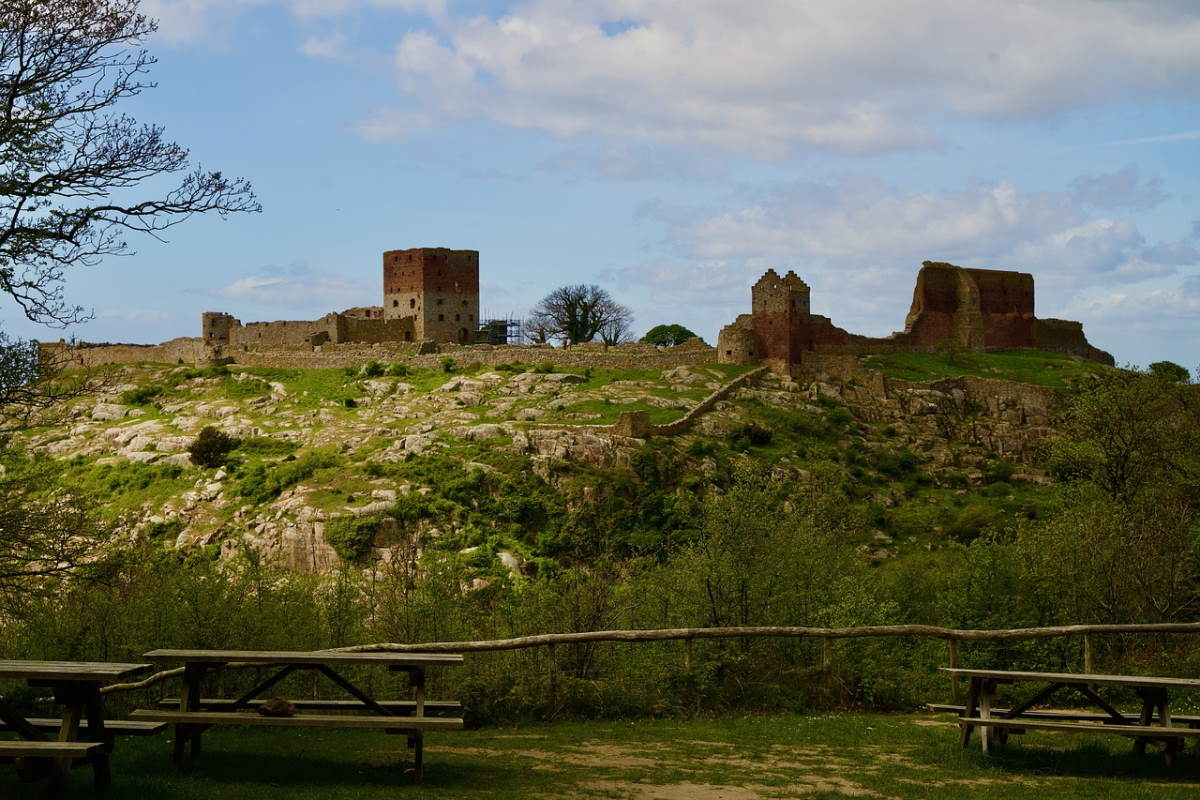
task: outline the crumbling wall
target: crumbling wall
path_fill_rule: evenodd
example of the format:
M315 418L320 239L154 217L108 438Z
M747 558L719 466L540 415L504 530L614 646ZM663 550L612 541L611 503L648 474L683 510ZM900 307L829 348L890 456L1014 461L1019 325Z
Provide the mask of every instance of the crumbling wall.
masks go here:
M1116 364L1112 355L1091 345L1086 339L1081 322L1053 319L1035 319L1031 326L1031 336L1032 346L1039 349L1073 354L1112 366Z
M183 337L155 345L119 344L90 345L83 343L73 346L65 342L43 343L41 348L51 362L65 369L87 368L106 364L139 363L143 362L207 364L211 361L213 350L204 339L197 337Z
M734 364L751 364L759 362L759 355L757 339L754 329L752 315L739 315L735 322L722 328L718 334L717 347L718 362Z
M920 348L928 348L951 342L968 350L978 350L984 348L985 340L983 316L980 310L980 290L966 270L947 263L925 262L918 276L909 313L906 318L904 332L893 337L900 343Z

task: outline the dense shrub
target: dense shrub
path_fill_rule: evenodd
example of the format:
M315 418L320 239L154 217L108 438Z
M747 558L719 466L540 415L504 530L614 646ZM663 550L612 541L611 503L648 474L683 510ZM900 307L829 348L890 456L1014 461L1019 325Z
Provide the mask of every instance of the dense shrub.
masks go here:
M127 390L121 394L120 398L122 403L135 406L143 406L149 404L152 400L160 395L165 391L164 387L155 385L148 385Z
M324 539L343 560L349 562L359 561L369 553L380 524L380 518L371 516L365 517L344 516L330 519L324 523Z
M388 376L399 377L407 377L410 373L409 367L405 364L399 363L392 363L387 368L386 373Z
M747 423L734 429L729 435L730 444L735 450L744 451L748 450L752 447L768 446L773 440L774 433L769 429L754 423Z
M310 451L291 461L285 461L270 465L256 464L247 468L238 483L236 489L238 495L254 502L265 503L277 497L285 490L309 478L320 469L338 466L343 459L331 449L323 448Z
M237 440L212 426L205 426L188 449L193 464L204 467L218 467L224 464L229 454L237 445Z
M455 361L453 357L448 356L444 356L439 359L439 365L444 373L453 373L455 366Z
M385 369L378 361L372 360L361 368L361 375L364 377L371 378L383 376L385 373Z

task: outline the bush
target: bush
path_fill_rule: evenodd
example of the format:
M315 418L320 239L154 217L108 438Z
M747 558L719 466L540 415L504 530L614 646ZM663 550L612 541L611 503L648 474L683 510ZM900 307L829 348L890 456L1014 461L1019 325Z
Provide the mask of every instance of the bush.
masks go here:
M1182 383L1186 384L1190 382L1190 375L1187 369L1176 363L1168 361L1162 361L1149 364L1148 369L1151 374L1164 380L1174 383Z
M332 449L319 449L306 452L298 458L289 455L286 460L270 467L262 464L256 464L247 469L237 486L237 493L242 497L258 503L265 503L279 496L284 490L309 478L318 470L339 465L342 460Z
M444 373L453 373L455 366L455 361L453 357L445 356L438 360L441 368Z
M1016 471L1016 467L1013 463L1005 461L997 461L989 470L985 476L985 481L990 484L993 483L1006 483L1011 480Z
M370 378L383 376L386 373L384 368L378 361L372 360L362 367L361 376Z
M135 406L143 406L149 404L152 399L162 394L165 387L151 385L128 390L122 393L120 397L122 403Z
M410 373L409 367L405 364L397 363L391 363L386 371L387 376L400 377L407 377Z
M205 426L188 449L192 463L202 467L219 467L223 465L230 452L237 446L237 440L212 426Z
M851 424L855 419L849 410L843 406L838 406L827 413L826 418L827 422L832 425L839 428L845 428Z
M326 541L344 561L352 562L361 560L370 553L380 522L379 517L355 517L345 516L329 519L324 524L324 536Z
M266 436L253 436L240 439L236 449L240 452L248 455L275 456L287 455L294 452L299 447L298 443Z
M985 507L978 505L968 505L945 524L944 533L948 536L960 542L969 543L981 535L993 521L993 513Z
M729 434L729 438L734 449L744 451L754 446L767 446L773 439L773 431L753 423L748 423L737 428Z
M542 362L531 367L530 372L540 374L548 374L553 373L555 368L553 363L549 362Z

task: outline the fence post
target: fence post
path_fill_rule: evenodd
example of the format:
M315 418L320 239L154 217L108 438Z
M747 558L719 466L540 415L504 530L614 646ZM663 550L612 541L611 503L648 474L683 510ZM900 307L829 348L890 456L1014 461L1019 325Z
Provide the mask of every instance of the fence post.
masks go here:
M821 664L822 668L828 670L831 666L833 651L833 640L828 637L822 637L822 660Z
M1094 656L1093 639L1091 634L1083 634L1083 669L1086 674L1094 674Z
M952 670L958 668L958 657L959 643L957 639L948 639L949 659L949 666ZM955 704L959 703L961 698L960 678L955 673L950 676L952 699Z
M685 672L691 673L693 661L693 639L689 637L684 639L684 664Z

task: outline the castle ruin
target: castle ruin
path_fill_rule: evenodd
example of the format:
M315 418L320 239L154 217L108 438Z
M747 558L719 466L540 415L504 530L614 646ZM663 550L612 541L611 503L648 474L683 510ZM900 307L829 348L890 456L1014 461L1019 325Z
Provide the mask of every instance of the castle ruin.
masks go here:
M479 325L479 252L472 250L452 250L445 248L414 248L383 253L383 306L357 307L309 321L281 321L244 323L223 312L202 313L201 338L206 345L216 348L318 346L324 344L432 341L473 344Z
M931 352L944 348L972 351L1011 348L1028 348L1068 353L1112 365L1113 356L1088 344L1080 322L1037 318L1034 313L1034 279L1030 273L960 267L947 263L926 261L919 273L904 330L885 338L860 337L834 325L829 318L810 313L810 287L791 270L782 276L770 269L751 288L751 313L742 315L721 330L718 339L718 360L725 363L765 363L782 372L804 364L806 354L856 355L896 351Z

